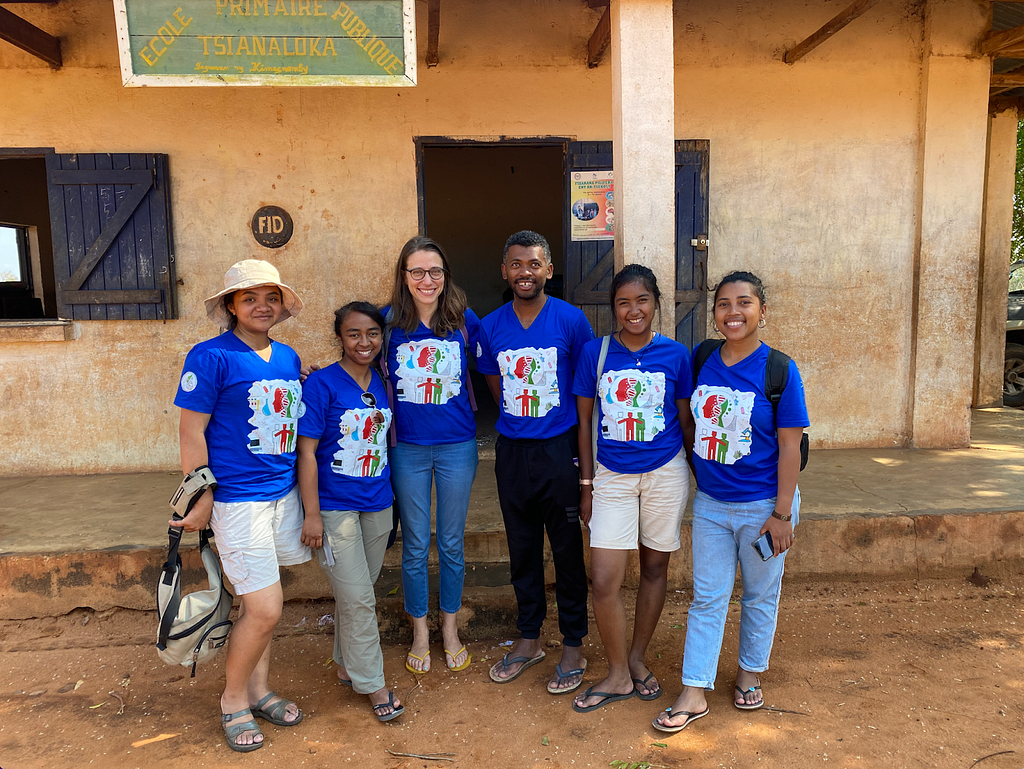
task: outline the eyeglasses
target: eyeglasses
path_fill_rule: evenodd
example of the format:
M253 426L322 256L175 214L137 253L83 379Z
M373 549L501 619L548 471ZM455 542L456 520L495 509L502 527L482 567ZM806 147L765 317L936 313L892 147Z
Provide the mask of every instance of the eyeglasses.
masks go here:
M414 281L422 281L427 274L434 280L440 280L445 275L446 271L443 267L433 267L428 270L421 268L404 269Z

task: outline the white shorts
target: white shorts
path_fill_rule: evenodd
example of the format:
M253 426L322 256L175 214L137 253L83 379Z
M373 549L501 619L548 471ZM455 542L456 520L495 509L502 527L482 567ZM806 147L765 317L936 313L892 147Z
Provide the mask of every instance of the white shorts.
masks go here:
M300 542L304 517L297 485L280 500L214 503L211 524L224 574L231 583L237 595L251 593L270 586L279 581L279 567L301 564L311 559L311 550Z
M671 460L653 471L636 474L620 474L598 464L593 486L593 509L589 526L591 547L615 550L633 550L638 548L638 541L650 549L662 552L672 552L680 549L680 527L689 492L690 473L683 450Z

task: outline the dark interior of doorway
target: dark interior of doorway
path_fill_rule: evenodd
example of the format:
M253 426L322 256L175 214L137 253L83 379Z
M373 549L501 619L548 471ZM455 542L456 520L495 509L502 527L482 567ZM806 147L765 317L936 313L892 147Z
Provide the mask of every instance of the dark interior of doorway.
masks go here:
M442 245L449 259L454 280L466 291L470 306L481 318L511 299L511 291L501 276L500 265L505 240L516 231L527 229L543 234L551 246L555 277L547 283L546 293L563 299L563 253L564 143L535 144L518 142L470 143L420 143L421 150L422 231ZM482 377L472 372L479 409L477 418L479 436L491 435L498 412Z
M24 260L17 275L0 274L0 319L19 320L56 317L56 303L51 238L51 229L45 161L42 157L5 157L0 149L0 224L26 232Z

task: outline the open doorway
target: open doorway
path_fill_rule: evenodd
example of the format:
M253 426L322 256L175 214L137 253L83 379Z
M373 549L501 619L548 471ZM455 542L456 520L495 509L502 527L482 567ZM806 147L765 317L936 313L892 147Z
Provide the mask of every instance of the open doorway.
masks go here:
M448 256L455 282L466 291L470 306L481 318L512 299L510 288L501 277L500 264L505 241L512 233L529 228L545 236L551 245L554 276L545 287L548 295L563 298L563 200L565 193L565 142L560 139L486 142L418 139L421 231L441 244ZM477 417L479 437L492 437L498 413L482 376L471 372L479 406Z

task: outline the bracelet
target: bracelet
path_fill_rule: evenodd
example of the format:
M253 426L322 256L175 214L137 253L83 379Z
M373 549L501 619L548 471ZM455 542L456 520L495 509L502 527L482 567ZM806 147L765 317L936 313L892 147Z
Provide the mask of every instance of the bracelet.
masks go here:
M771 512L771 516L781 521L788 522L792 519L792 515L783 515L775 511Z
M591 479L580 479L579 484L582 486L592 486L593 484L593 480Z

